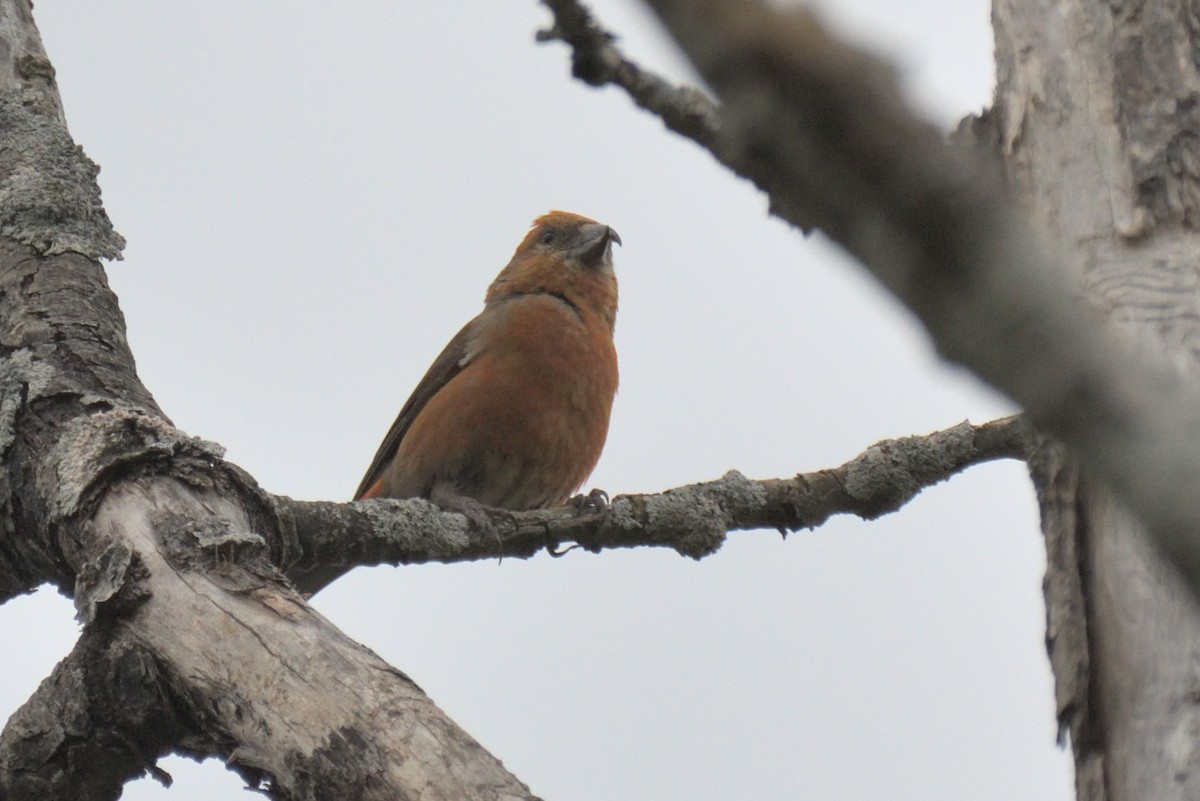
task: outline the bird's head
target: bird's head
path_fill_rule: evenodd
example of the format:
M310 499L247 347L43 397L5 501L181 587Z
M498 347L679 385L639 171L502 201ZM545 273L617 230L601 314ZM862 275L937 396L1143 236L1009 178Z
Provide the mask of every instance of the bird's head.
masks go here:
M586 217L564 211L552 211L536 219L514 255L514 260L520 257L539 257L577 263L573 266L596 271L612 271L612 243L621 244L621 239L617 232L608 226Z
M588 309L601 315L611 326L615 318L617 302L617 286L613 266L612 243L621 244L620 236L610 227L584 216L562 211L551 211L535 220L530 230L517 248L511 260L490 287L487 296L488 301L516 295L543 293L560 297L578 309Z

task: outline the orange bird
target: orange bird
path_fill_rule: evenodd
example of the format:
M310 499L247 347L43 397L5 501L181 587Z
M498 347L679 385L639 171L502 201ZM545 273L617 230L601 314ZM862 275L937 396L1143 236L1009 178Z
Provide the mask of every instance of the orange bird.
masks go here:
M559 210L539 217L488 290L483 311L463 327L439 355L398 414L354 495L355 499L427 497L445 508L467 511L482 505L514 511L562 505L581 485L596 465L605 441L619 374L613 336L617 302L617 284L613 269L612 242L622 243L615 230L588 218Z

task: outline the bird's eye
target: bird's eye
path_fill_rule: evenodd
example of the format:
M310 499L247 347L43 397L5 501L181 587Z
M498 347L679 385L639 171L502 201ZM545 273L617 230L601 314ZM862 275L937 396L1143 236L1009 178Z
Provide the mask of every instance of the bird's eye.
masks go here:
M551 231L545 231L541 236L540 240L543 245L549 245L553 244L556 238L555 232Z

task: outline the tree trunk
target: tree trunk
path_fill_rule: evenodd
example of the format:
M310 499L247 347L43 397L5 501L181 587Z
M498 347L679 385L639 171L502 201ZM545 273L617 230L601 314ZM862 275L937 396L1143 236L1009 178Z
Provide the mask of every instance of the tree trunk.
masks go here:
M1192 5L1165 1L1092 3L998 0L994 5L998 83L993 114L1012 190L1079 269L1074 278L1082 295L1116 327L1161 351L1185 374L1200 375L1200 282L1196 281L1200 252L1200 139L1197 135L1200 25ZM1138 523L1102 485L1081 475L1058 448L1047 448L1034 464L1050 558L1047 580L1048 646L1056 678L1060 721L1073 742L1079 801L1137 801L1200 798L1200 606L1167 560L1149 544Z

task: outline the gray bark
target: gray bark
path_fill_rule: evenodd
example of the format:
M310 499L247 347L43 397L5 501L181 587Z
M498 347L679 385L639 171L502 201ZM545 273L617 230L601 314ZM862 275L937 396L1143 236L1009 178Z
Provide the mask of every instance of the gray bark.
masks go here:
M1200 798L1196 745L1200 727L1200 610L1188 584L1200 586L1196 521L1200 503L1200 408L1195 401L1200 152L1196 20L1173 3L996 2L998 85L994 111L963 130L1002 157L1008 185L1060 252L1049 256L978 166L903 108L888 70L831 38L806 14L779 15L758 2L652 2L722 99L722 106L638 69L568 0L548 0L560 23L544 36L572 43L577 75L594 84L612 82L771 194L772 211L802 227L820 226L861 257L925 321L942 351L1007 391L1071 451L1044 439L1032 460L1049 552L1047 640L1056 677L1060 722L1076 753L1078 796L1089 801ZM108 799L167 751L222 756L251 783L280 798L532 798L527 789L440 712L408 678L341 634L309 607L288 578L309 589L354 564L524 555L571 540L592 548L664 543L692 557L713 552L732 527L813 525L838 510L871 516L895 508L923 486L983 458L1026 453L1025 436L979 449L978 429L957 429L917 441L883 444L841 468L785 481L752 482L738 476L653 497L617 499L607 516L511 515L507 540L418 501L306 505L268 496L212 446L177 433L137 379L120 312L96 260L118 257L122 244L100 206L93 165L69 139L53 78L25 0L0 2L0 278L0 585L0 600L50 581L74 598L85 628L78 646L0 733L0 795L7 799ZM1182 576L1145 533L1184 569ZM1117 497L1149 525L1146 533Z
M778 11L757 0L648 0L720 100L719 106L680 92L632 66L573 0L544 0L556 13L556 26L543 37L571 43L576 74L594 85L612 83L769 194L772 212L802 228L820 227L861 259L923 321L944 355L965 365L1024 405L1033 422L1064 441L1069 452L1047 441L1033 459L1049 553L1047 638L1057 684L1060 720L1076 754L1078 796L1087 800L1198 799L1200 592L1200 402L1197 395L1197 230L1200 226L1199 23L1192 3L999 0L994 5L999 83L993 112L963 127L963 135L1001 159L1011 195L1020 199L1042 235L1031 234L979 168L972 168L900 104L894 80L883 66L837 41L805 10Z
M122 784L169 751L222 756L252 784L282 799L533 799L528 790L438 709L411 681L317 615L270 561L268 542L280 541L272 505L247 476L220 460L217 448L176 432L137 378L121 314L96 259L117 256L122 244L100 206L95 167L71 141L27 0L0 1L0 284L0 533L0 590L6 598L50 580L74 598L85 628L79 644L0 733L0 794L6 801L117 798Z
M169 782L154 762L168 752L221 757L252 786L280 799L534 799L527 788L442 713L405 675L349 639L309 607L296 585L311 590L350 566L374 562L452 561L492 555L525 555L572 540L589 549L665 544L695 558L715 551L730 528L816 526L831 514L850 512L869 518L895 510L925 487L982 460L1026 455L1029 437L1022 421L1012 419L878 444L840 468L790 479L753 482L739 475L654 496L619 497L607 514L576 517L573 511L505 515L505 523L488 530L420 500L342 504L303 504L267 495L239 468L222 461L220 448L176 431L137 377L121 313L97 260L119 257L123 242L105 216L95 181L97 169L72 141L27 0L0 0L0 462L0 602L49 581L74 599L84 629L77 646L0 732L0 799L116 799L126 781L145 772Z
M1052 3L999 1L994 5L998 75L995 110L1001 145L1015 192L1056 241L1078 252L1078 289L1115 327L1160 352L1190 376L1200 375L1200 288L1196 267L1200 257L1197 93L1200 87L1196 45L1200 31L1191 5L1168 2ZM1051 559L1047 582L1048 642L1057 681L1060 718L1071 732L1080 801L1200 798L1200 609L1171 566L1149 545L1139 522L1098 482L1059 477L1073 473L1061 453L1048 457L1039 483Z
M719 480L674 488L656 495L620 495L601 513L548 510L519 513L491 510L490 529L471 527L462 517L441 515L433 505L423 500L376 500L354 504L273 499L283 532L282 561L290 578L305 592L314 592L353 566L463 561L488 558L527 558L546 549L558 555L563 547L580 547L592 552L615 548L667 547L696 560L716 553L731 531L768 528L786 532L819 527L836 514L854 514L867 521L897 511L923 490L973 465L1001 458L1026 459L1033 439L1022 417L1010 417L975 426L965 423L923 436L881 441L843 465L785 479L751 480L733 470Z

